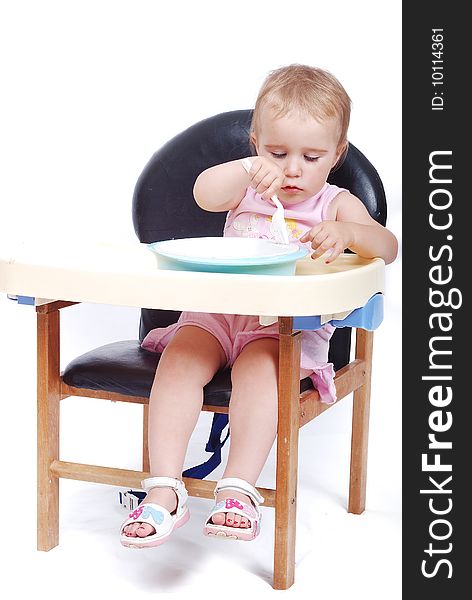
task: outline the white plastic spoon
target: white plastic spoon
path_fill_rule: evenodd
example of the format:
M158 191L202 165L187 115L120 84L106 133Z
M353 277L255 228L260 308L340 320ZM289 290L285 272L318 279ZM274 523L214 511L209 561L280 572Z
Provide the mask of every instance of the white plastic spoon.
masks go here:
M286 224L284 217L284 209L276 195L271 196L271 198L276 207L276 211L273 213L272 218L273 229L276 242L282 244L289 244L288 234ZM248 173L252 166L251 161L247 158L241 160L243 166Z

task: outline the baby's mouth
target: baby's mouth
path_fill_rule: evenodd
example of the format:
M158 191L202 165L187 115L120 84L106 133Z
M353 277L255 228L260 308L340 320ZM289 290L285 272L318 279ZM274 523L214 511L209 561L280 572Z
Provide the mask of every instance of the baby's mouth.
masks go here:
M290 185L282 187L282 190L290 192L297 191L302 191L302 189L296 186L291 186Z

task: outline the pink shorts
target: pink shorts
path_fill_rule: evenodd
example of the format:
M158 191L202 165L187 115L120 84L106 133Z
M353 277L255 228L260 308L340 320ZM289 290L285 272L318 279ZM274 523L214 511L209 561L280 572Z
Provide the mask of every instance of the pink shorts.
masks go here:
M183 312L177 322L164 328L159 328L151 330L142 342L141 347L149 351L161 352L173 337L176 331L184 326L191 325L197 326L211 333L220 343L225 353L227 361L226 367L231 367L245 346L249 343L259 339L268 338L279 339L279 333L278 322L268 326L260 325L258 316L214 314L191 312ZM310 377L315 388L319 391L321 402L332 403L336 401L336 391L334 383L334 371L332 363L327 362L329 343L330 338L334 329L331 325L326 325L319 330L302 332L301 358L301 368L311 371Z

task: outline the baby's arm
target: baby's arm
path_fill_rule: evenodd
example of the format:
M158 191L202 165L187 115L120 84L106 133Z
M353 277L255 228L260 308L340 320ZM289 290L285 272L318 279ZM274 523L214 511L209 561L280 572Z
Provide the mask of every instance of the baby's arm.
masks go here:
M246 190L249 184L249 177L242 165L241 160L236 160L220 164L205 170L198 176L194 185L193 191L195 199L198 205L205 210L214 212L227 211L236 208L243 198Z
M331 262L346 248L365 258L381 257L387 265L396 259L398 248L398 244L394 235L387 229L375 221L369 214L363 203L355 196L347 192L341 192L332 202L329 208L328 216L330 220L325 221L314 227L301 238L302 242L312 241L312 247L315 251L311 257L316 258L331 249L331 255L325 262Z
M256 156L250 158L251 167L248 173L240 160L233 161L214 166L202 172L196 180L193 191L195 199L201 208L210 211L226 211L236 208L243 198L247 187L250 186L266 200L279 191L284 179L284 174L278 165L268 158Z

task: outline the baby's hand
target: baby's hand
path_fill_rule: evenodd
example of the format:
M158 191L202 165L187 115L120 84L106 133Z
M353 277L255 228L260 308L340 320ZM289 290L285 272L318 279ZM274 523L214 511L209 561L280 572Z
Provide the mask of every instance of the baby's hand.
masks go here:
M258 156L251 158L252 165L250 170L248 173L250 180L250 186L266 200L270 199L272 195L277 194L280 190L284 181L284 173L277 164L265 157Z
M315 226L300 238L301 243L311 241L311 246L314 250L311 256L314 260L329 250L331 252L324 262L329 263L334 261L340 254L354 242L354 238L352 230L349 223L338 221L325 221Z

